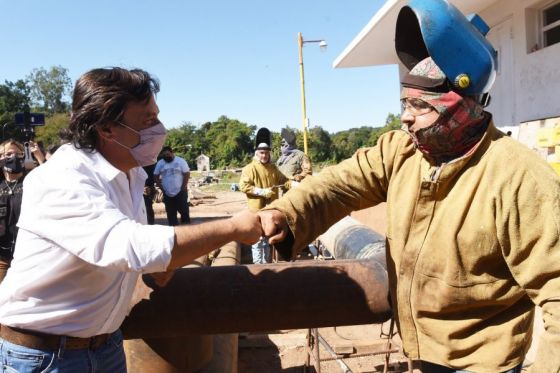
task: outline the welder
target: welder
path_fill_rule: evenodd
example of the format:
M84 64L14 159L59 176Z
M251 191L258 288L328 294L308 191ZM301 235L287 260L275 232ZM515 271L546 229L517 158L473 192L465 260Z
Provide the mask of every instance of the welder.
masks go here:
M408 73L401 77L402 130L385 133L374 147L358 150L353 157L304 181L295 189L260 213L264 231L282 255L289 257L340 219L352 211L387 202L386 252L392 305L406 356L420 362L423 372L519 372L531 342L535 306L542 307L546 332L541 336L536 362L529 368L531 372L559 372L560 365L560 180L549 165L531 150L500 131L493 124L491 114L483 109L489 100L488 93L496 77L496 52L485 37L489 28L479 16L466 17L445 0L413 0L400 10L396 25L395 50Z

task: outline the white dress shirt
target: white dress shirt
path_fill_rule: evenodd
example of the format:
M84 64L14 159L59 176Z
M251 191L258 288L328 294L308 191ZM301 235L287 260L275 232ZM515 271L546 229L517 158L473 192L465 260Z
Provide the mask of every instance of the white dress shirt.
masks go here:
M147 176L140 166L129 171L129 176L114 167L98 152L90 153L65 144L44 164L34 170L25 178L23 198L14 258L6 277L0 286L0 324L53 334L81 337L89 337L117 330L131 307L130 303L135 285L140 273L165 271L171 259L171 251L174 244L174 231L172 227L153 225L147 225L143 193L144 181Z
M166 195L170 197L176 196L183 188L184 174L190 171L188 164L183 158L177 156L170 162L166 162L163 158L158 161L154 170L154 175L160 176L162 187Z

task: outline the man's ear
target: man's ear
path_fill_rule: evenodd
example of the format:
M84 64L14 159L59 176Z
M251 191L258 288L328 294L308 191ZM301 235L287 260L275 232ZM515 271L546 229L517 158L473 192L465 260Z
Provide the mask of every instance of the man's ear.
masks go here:
M102 124L104 125L100 125L96 126L96 130L100 138L106 141L114 139L114 130L113 132L114 127L107 124Z

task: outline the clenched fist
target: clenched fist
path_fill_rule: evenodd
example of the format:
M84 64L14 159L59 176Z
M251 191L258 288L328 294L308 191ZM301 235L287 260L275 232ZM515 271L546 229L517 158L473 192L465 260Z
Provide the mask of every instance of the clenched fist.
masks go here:
M289 228L286 217L283 213L278 210L264 210L257 213L259 215L262 228L264 236L269 238L269 244L275 244L284 240L288 234Z
M259 217L257 214L247 211L243 211L233 216L230 221L234 228L235 232L236 240L243 243L248 244L252 244L258 241L263 234Z

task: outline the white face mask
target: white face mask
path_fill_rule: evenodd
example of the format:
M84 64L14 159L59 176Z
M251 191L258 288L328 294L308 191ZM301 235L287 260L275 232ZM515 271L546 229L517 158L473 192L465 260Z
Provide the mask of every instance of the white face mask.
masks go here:
M125 148L128 149L133 157L141 167L150 165L156 163L158 154L160 153L166 137L166 130L164 126L161 122L148 128L138 131L118 121L119 124L134 132L140 136L140 140L138 144L132 147L129 147L115 140L114 141Z

